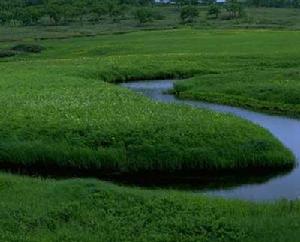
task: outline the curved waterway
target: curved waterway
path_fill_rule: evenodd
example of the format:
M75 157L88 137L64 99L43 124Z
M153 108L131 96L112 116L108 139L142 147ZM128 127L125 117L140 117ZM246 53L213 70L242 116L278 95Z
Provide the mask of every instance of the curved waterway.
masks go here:
M203 108L225 113L230 113L257 124L267 129L276 137L288 148L293 152L298 162L300 161L300 120L254 112L239 108L223 105L207 103L199 101L180 100L173 95L167 94L166 91L172 89L173 85L173 81L169 80L159 80L157 81L141 81L121 84L122 86L140 93L157 101L168 103L186 104L198 108ZM229 198L235 198L256 201L266 201L282 199L300 199L300 168L298 165L294 170L285 175L273 177L268 179L262 183L251 182L246 184L241 184L227 188L220 186L216 188L209 188L199 189L198 192L218 196Z

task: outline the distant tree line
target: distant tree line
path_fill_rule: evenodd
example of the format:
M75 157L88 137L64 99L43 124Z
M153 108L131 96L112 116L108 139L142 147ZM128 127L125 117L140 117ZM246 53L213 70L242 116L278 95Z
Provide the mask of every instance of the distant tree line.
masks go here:
M109 18L113 21L117 22L135 7L135 11L133 15L140 23L150 22L155 18L162 18L158 16L150 9L154 4L154 0L0 0L0 24L8 24L34 25L46 19L48 24L54 24L78 21L83 22L83 21L98 22L105 18ZM300 7L300 0L246 0L242 1L236 0L227 0L225 7L233 18L240 16L244 5L260 7ZM209 5L209 14L217 17L220 11L219 3L218 5L215 0L175 0L172 2L181 8L181 18L186 22L192 22L198 15L197 10L193 9L193 6L198 4Z
M296 8L300 8L300 0L247 0L246 3L251 6L260 7L268 7L285 8L292 7Z
M104 16L108 16L116 21L123 16L127 8L132 5L139 6L153 5L151 4L155 3L151 0L0 0L0 23L4 23L19 22L25 25L35 25L41 18L46 17L53 23L65 22L76 19L82 21L85 16L92 21L96 21L100 19Z

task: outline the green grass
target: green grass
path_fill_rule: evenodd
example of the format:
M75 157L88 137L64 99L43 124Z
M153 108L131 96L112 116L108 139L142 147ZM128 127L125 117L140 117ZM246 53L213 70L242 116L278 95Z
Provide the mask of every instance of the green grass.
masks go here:
M223 74L219 74L196 76L189 80L177 82L174 91L180 98L184 98L193 99L244 107L252 109L276 114L300 117L300 99L298 94L300 90L300 73L298 68L286 69L275 69L271 71L259 71L251 72L243 71Z
M272 40L273 36L284 39L291 32L207 32L183 30L163 32L142 32L119 36L106 36L95 38L83 38L67 40L44 41L45 51L40 54L19 56L1 63L1 117L1 141L0 158L6 166L14 166L36 167L46 169L51 166L63 169L70 168L90 170L133 172L150 171L170 172L175 171L241 169L258 168L262 169L292 167L294 158L270 133L255 125L232 116L184 107L154 103L141 96L106 82L117 82L135 79L149 79L198 75L230 72L235 68L243 69L245 65L254 64L255 47L243 45L240 41L262 35L259 41ZM221 40L224 47L221 54L214 44ZM239 46L238 53L228 54L233 45ZM265 55L273 54L273 48L266 49ZM283 54L289 54L291 50L282 48ZM248 60L244 55L251 51L251 55ZM276 60L271 66L283 60ZM260 68L257 63L253 68ZM296 31L293 35L298 36Z
M119 34L142 30L149 30L178 29L187 27L181 24L180 15L180 8L173 6L157 6L152 10L164 18L147 23L142 25L138 24L133 15L134 10L128 12L124 18L119 22L114 22L110 19L104 18L100 22L92 24L88 22L81 24L77 22L56 26L39 25L35 26L10 26L0 25L0 42L17 42L21 40L59 39L70 38L84 36L94 36L114 33ZM190 26L197 29L213 30L218 29L281 29L300 30L300 9L294 8L245 8L245 16L239 19L227 20L222 19L226 13L225 9L217 20L207 17L207 7L199 6L200 15L199 19Z
M237 90L243 89L241 81L237 81L241 86L228 82L228 76L241 77L237 73L247 73L249 86L258 75L262 78L257 90L264 85L270 85L280 93L285 88L273 81L273 73L277 73L276 77L293 76L295 85L299 60L299 32L282 31L212 31L179 30L173 31L140 32L123 35L109 35L96 37L38 41L46 49L40 54L23 53L14 57L0 59L0 165L61 169L74 168L81 170L128 171L134 172L149 171L185 171L193 169L213 169L217 170L255 167L261 169L289 167L294 164L294 157L270 133L255 125L235 117L187 107L156 103L147 98L113 84L134 79L172 78L177 77L194 77L183 83L196 89L199 80L212 80L216 76L224 79L224 86L237 86ZM300 204L296 201L284 201L273 204L261 204L210 198L189 193L160 190L148 190L118 186L92 179L76 179L60 181L0 174L0 241L131 241L181 241L185 242L204 241L242 241L248 242L297 241L300 234L299 224ZM281 101L284 95L276 95L271 88L269 102L274 105L275 97ZM0 45L0 49L8 49L16 43L3 41ZM252 84L252 91L256 94L256 86ZM289 108L296 110L295 102ZM224 92L222 84L217 88ZM264 96L255 95L256 100Z
M166 242L180 241L185 242L203 241L220 242L228 241L245 242L277 242L281 241L290 242L297 241L300 235L299 223L300 209L299 202L282 201L275 204L255 204L247 202L234 201L205 197L188 193L159 190L148 191L117 186L95 180L87 179L83 180L77 179L61 181L34 179L0 174L0 241L44 242L51 241L101 241L106 242L110 241L131 242L137 241Z

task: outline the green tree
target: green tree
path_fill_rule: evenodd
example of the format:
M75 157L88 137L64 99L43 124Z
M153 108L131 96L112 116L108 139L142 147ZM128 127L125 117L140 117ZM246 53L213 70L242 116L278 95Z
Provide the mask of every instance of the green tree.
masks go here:
M221 11L221 10L220 6L214 3L215 4L210 4L208 9L208 13L206 13L210 16L215 16L213 17L218 18Z
M107 12L109 16L113 21L114 22L118 22L124 15L125 8L124 5L121 5L116 2L112 1L111 1L107 3L106 2L106 6Z
M98 21L104 16L108 14L108 11L104 3L100 2L96 2L93 6L91 11L94 15L95 16L95 20Z
M46 13L49 17L52 22L56 24L57 23L59 23L65 13L60 5L54 2L49 2L45 7L45 11Z
M23 24L28 25L32 25L36 24L43 15L44 14L41 8L34 6L30 6L23 9L22 9L18 15L17 19L21 21Z
M243 14L243 7L241 3L237 0L228 0L226 3L225 7L230 16L230 18L238 18L242 16Z
M153 14L151 10L146 8L139 8L135 11L134 15L135 19L141 24L142 24L153 21Z
M182 22L185 23L192 23L196 21L196 20L199 16L199 11L197 7L190 5L189 6L183 7L181 10L180 17Z

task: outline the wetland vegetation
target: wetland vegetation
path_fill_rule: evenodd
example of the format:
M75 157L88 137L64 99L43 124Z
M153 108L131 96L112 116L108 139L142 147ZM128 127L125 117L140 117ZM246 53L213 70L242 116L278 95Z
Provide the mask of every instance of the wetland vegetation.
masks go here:
M247 22L248 28L259 25L260 29L241 29L247 18L226 21L221 19L207 20L209 24L202 24L199 20L207 14L200 6L198 21L184 27L176 17L179 13L176 6L162 6L158 9L169 15L165 18L137 26L133 19L126 19L116 23L104 16L103 24L78 23L61 26L41 26L12 27L5 23L0 29L0 168L17 171L32 169L42 170L45 176L50 175L50 170L63 174L68 171L81 171L92 177L95 173L141 175L147 173L174 174L178 172L243 172L253 169L258 172L291 169L297 164L294 155L268 131L257 125L229 114L222 114L181 105L160 103L115 84L133 80L178 79L172 92L180 98L201 100L238 106L270 113L300 117L299 85L300 47L300 32L296 31L298 24L298 9L256 9L257 20L261 18L274 20L267 28L260 22ZM113 184L96 179L79 177L60 179L22 176L17 174L0 173L0 241L9 241L181 241L185 242L204 241L297 241L300 234L300 202L283 200L272 203L258 203L209 197L189 192L131 187ZM278 18L284 14L286 23ZM143 29L151 31L130 31ZM220 29L212 29L216 24Z

